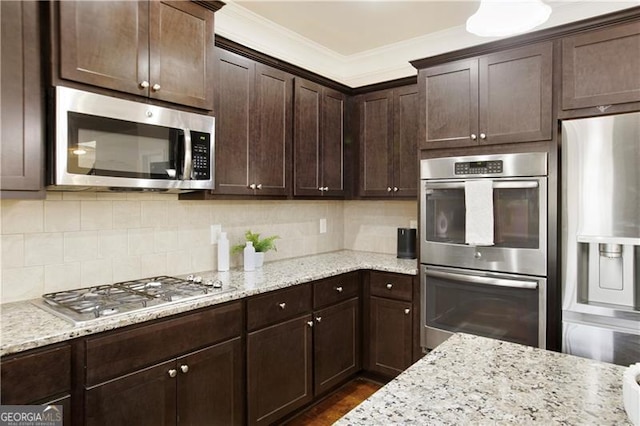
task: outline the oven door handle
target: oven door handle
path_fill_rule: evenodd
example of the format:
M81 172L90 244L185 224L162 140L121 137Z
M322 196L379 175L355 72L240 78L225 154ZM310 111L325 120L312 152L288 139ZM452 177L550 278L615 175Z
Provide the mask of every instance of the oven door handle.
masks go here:
M472 283L483 284L513 288L528 289L534 290L538 288L538 283L534 281L522 281L496 278L492 277L479 276L462 274L432 270L427 269L424 273L428 276L439 278L452 279Z
M493 189L521 189L536 188L540 185L537 180L528 180L524 181L493 181ZM462 182L426 182L425 185L425 189L464 189L466 183Z

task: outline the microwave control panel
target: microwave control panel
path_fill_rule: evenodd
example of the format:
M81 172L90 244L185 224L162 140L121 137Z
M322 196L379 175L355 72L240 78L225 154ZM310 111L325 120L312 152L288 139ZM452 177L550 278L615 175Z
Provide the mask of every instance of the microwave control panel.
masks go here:
M503 160L496 160L494 161L481 161L463 162L459 162L455 163L455 174L458 175L489 174L497 174L503 172Z
M210 134L193 131L191 131L192 156L193 168L193 179L198 180L209 180L211 177L211 154Z

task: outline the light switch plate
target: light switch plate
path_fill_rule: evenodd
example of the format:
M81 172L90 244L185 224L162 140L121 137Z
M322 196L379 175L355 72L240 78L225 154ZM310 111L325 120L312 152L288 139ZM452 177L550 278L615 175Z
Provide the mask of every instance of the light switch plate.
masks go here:
M319 233L322 234L326 233L327 231L327 223L326 218L321 218L319 221Z
M418 225L417 220L410 220L410 226L408 226L412 229L417 229Z

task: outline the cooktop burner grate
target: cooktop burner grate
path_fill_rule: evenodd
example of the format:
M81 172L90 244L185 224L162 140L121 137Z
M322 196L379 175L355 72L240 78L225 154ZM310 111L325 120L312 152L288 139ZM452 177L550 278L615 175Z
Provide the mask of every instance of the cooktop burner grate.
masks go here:
M187 280L179 278L167 276L156 277L134 280L108 285L96 286L73 290L44 294L41 300L33 302L38 306L75 324L83 323L92 319L111 316L133 312L174 302L196 298L206 295L222 294L235 289L228 286L225 289L220 281L203 283L200 277L189 276Z

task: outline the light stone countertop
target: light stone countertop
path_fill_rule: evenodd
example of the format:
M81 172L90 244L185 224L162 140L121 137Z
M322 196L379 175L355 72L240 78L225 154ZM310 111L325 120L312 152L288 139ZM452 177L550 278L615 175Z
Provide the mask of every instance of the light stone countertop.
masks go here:
M450 338L359 405L337 422L337 426L358 425L535 425L631 425L624 409L622 394L622 380L624 367L497 340L460 333Z
M233 269L228 272L198 272L204 279L222 280L224 287L233 286L236 290L218 295L205 296L188 301L173 303L148 310L105 319L98 319L87 324L76 326L33 305L30 301L0 304L0 356L2 356L75 338L189 311L195 309L222 303L270 291L337 275L348 272L367 269L413 275L418 273L418 260L397 259L395 255L343 250L334 252L265 263L261 269L246 273L241 269Z

